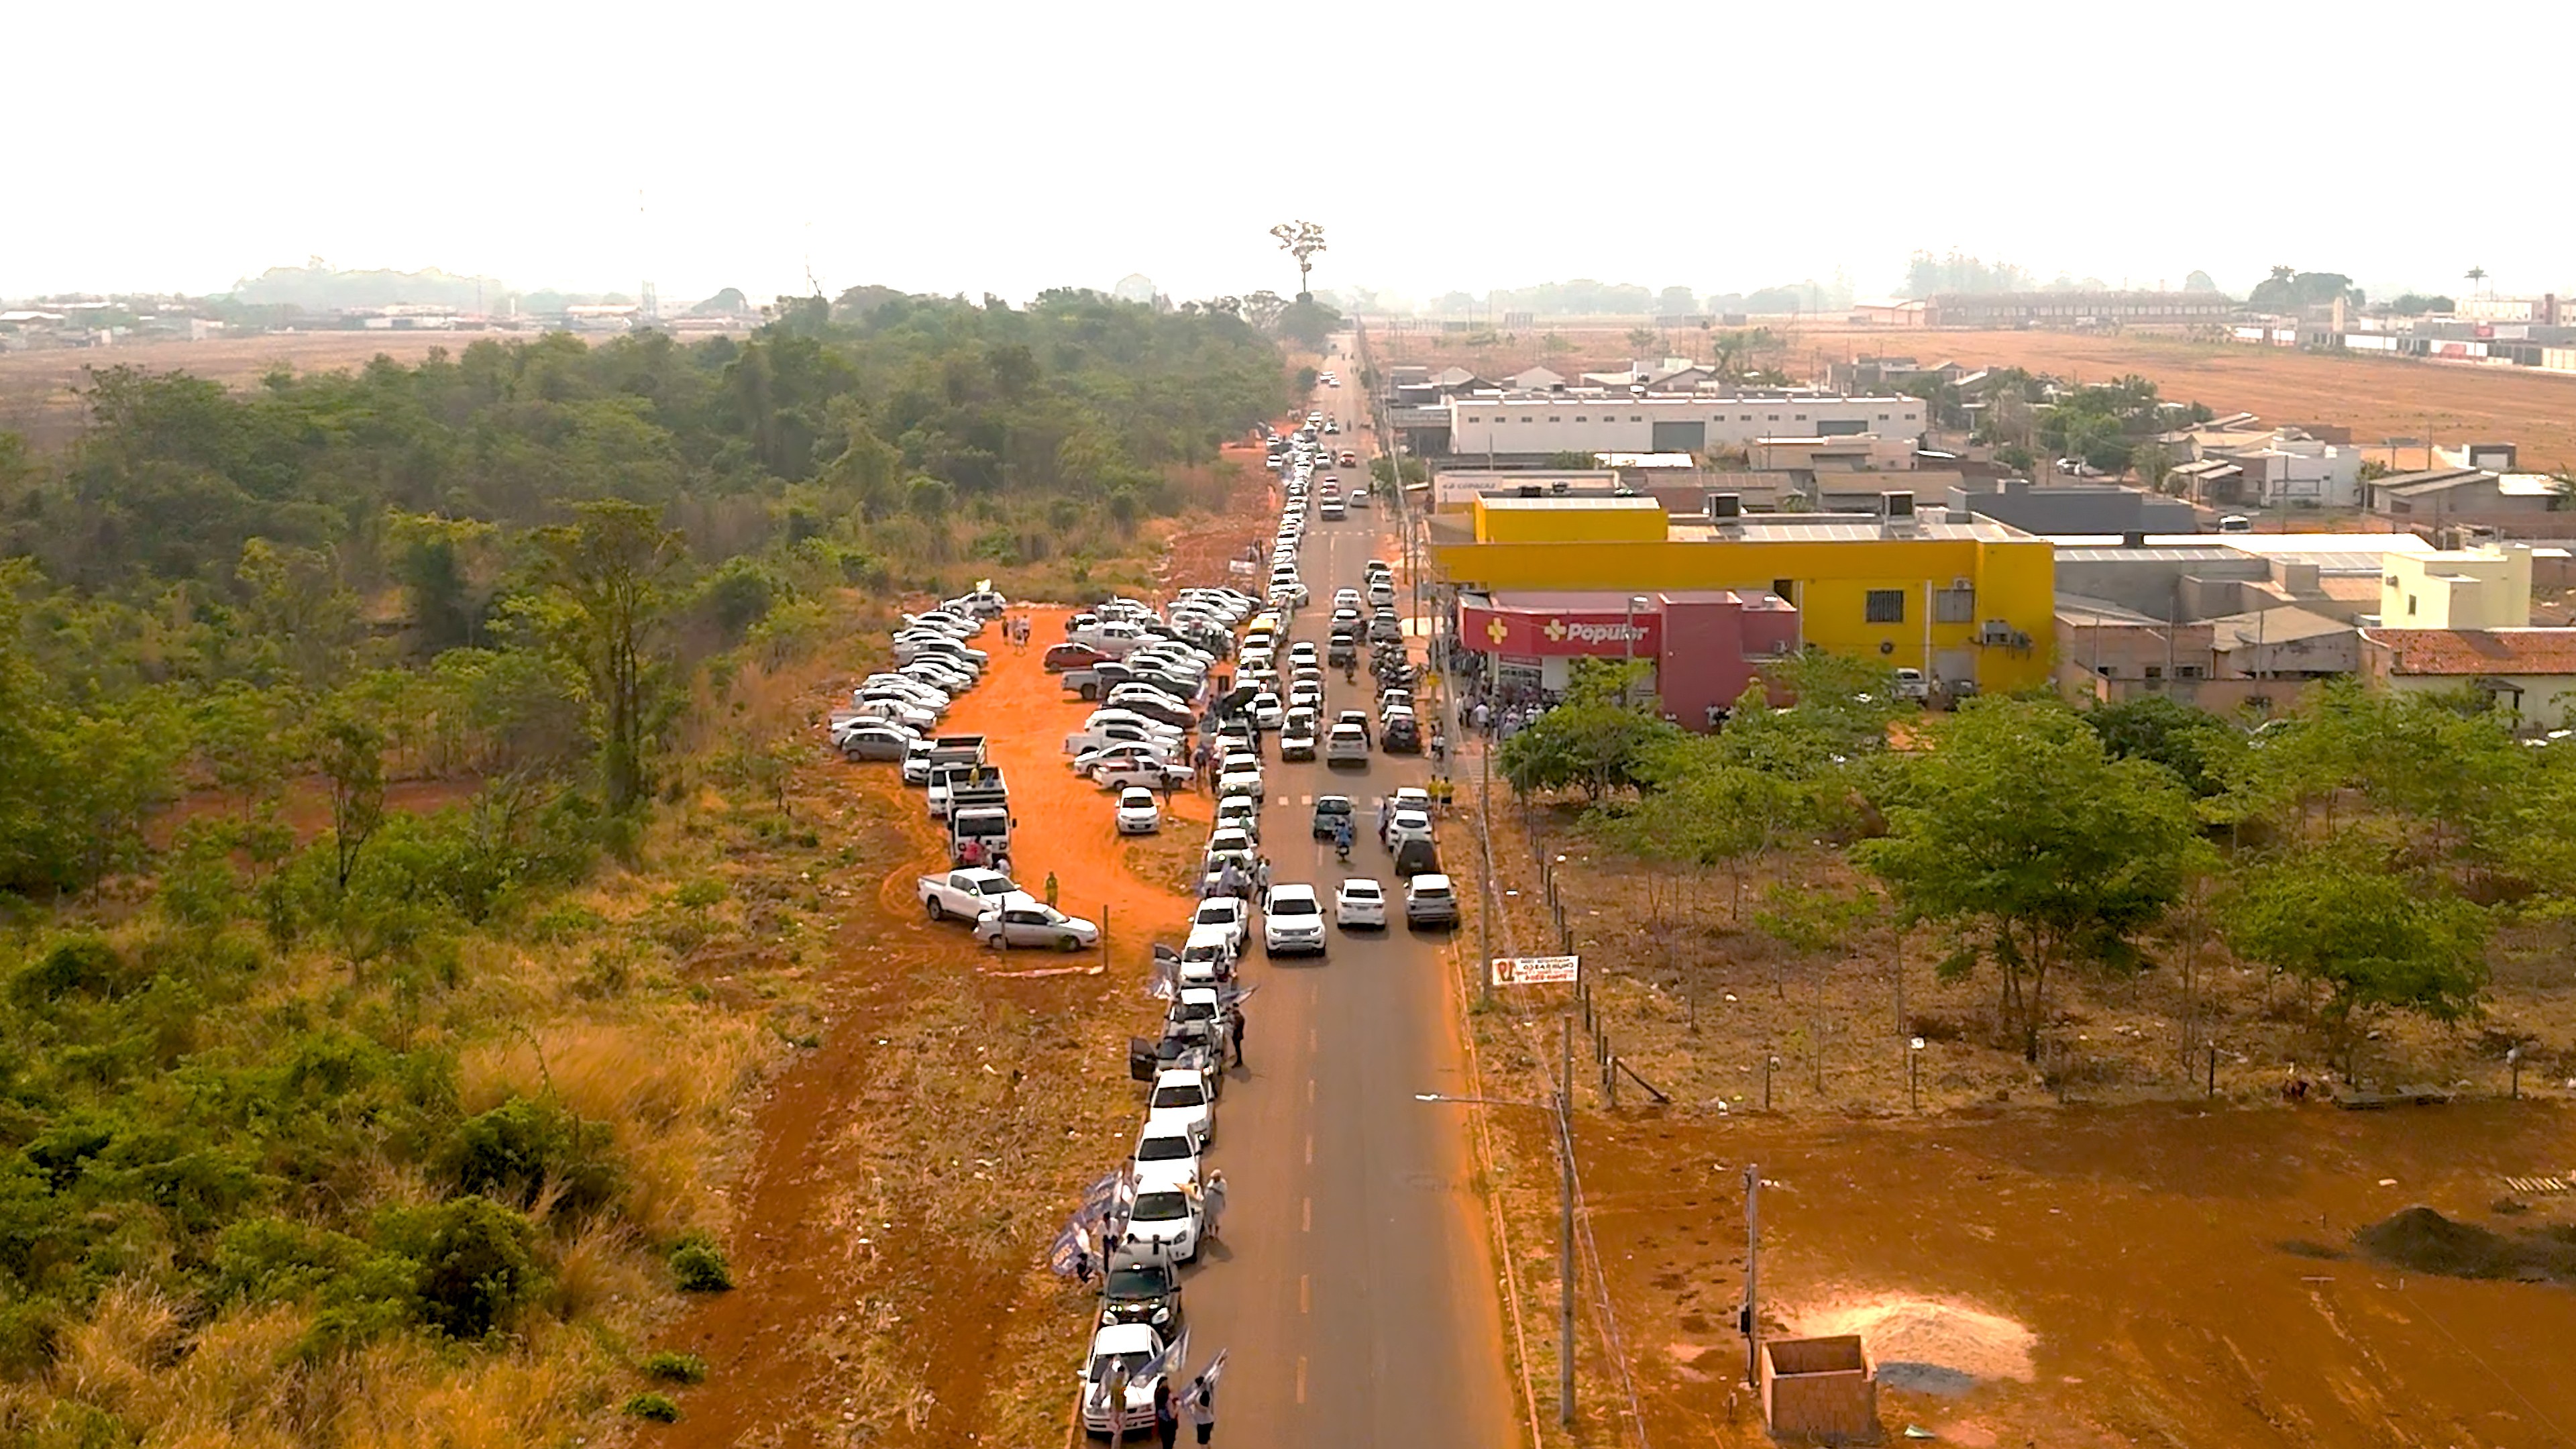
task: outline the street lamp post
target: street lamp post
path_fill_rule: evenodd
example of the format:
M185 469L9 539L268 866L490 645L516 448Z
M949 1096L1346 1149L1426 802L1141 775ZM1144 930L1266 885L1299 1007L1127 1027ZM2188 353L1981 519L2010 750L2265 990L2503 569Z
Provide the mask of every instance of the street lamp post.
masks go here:
M1558 1089L1549 1100L1537 1102L1425 1092L1413 1094L1418 1102L1539 1109L1553 1114L1561 1160L1560 1325L1559 1423L1571 1427L1575 1416L1575 1177L1570 1094L1574 1023L1570 1014L1563 1019L1562 1051L1563 1063Z

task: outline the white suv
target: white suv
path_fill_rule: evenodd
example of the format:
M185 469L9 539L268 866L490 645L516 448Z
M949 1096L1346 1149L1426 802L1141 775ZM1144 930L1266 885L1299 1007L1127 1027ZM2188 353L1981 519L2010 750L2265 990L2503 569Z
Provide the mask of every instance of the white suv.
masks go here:
M1303 884L1284 884L1273 887L1263 905L1263 935L1266 954L1273 957L1291 954L1324 954L1327 949L1323 910L1314 887Z

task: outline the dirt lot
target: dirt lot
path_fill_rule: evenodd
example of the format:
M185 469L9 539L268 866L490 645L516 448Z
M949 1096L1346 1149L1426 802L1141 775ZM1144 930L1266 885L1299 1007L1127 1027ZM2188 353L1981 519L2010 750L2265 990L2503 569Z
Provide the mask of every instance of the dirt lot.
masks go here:
M822 1033L754 1108L752 1169L733 1194L736 1288L675 1325L654 1345L699 1353L711 1367L707 1384L679 1395L685 1417L674 1430L637 1433L689 1445L1050 1444L1063 1441L1085 1296L1044 1270L1043 1253L1085 1184L1117 1161L1133 1131L1137 1091L1124 1072L1124 1041L1159 1015L1144 991L1152 940L1175 938L1191 906L1163 849L1121 842L1110 822L1111 797L1070 774L1060 742L1088 710L1039 667L1045 645L1063 638L1063 607L1034 607L1031 646L1015 652L991 629L976 644L995 657L984 683L959 701L942 730L986 733L1020 821L1012 872L1034 891L1054 872L1063 909L1107 925L1107 953L1000 955L975 949L961 924L925 921L912 882L946 858L918 792L900 786L893 765L820 759L800 782L806 816L849 843L844 872L830 890L843 904L832 976L814 984L823 1003ZM1267 502L1245 487L1226 515L1173 537L1171 579L1183 583L1254 535ZM1211 815L1205 797L1180 791L1172 804L1186 838ZM815 723L848 686L829 680L812 700Z
M2574 1180L2576 992L2549 942L2506 953L2491 1019L2462 1033L2403 1027L2370 1044L2364 1068L2453 1087L2453 1105L2362 1113L2281 1104L2280 1084L2315 1048L2303 1014L2224 961L2202 960L2187 1002L2174 955L2143 980L2068 992L2041 1063L2028 1065L1994 1027L1989 981L1933 982L1931 940L1908 941L1907 1023L1928 1036L1912 1093L1883 927L1829 960L1801 960L1728 921L1724 876L1649 900L1634 871L1544 813L1536 852L1519 810L1498 807L1496 954L1555 951L1560 940L1536 859L1545 854L1610 1045L1674 1100L1660 1107L1623 1077L1617 1110L1605 1110L1589 1034L1579 1034L1575 1071L1585 1198L1583 1443L1626 1442L1618 1417L1632 1383L1652 1442L1762 1443L1733 1324L1743 1265L1741 1168L1762 1163L1771 1332L1863 1332L1883 1370L1882 1416L1891 1435L1915 1423L1959 1444L2549 1444L2576 1420L2576 1388L2545 1368L2541 1343L2576 1310L2562 1285L2441 1279L2368 1259L2354 1231L2421 1203L2476 1232L2561 1234L2540 1243L2575 1264L2576 1196L2514 1189L2506 1178ZM1553 1304L1556 1192L1544 1130L1529 1114L1496 1113L1497 1174L1526 1295ZM1551 1083L1563 988L1536 988L1475 1017L1491 1091L1534 1099ZM2502 1041L2535 1032L2519 1102L2506 1102ZM2214 1101L2205 1051L2181 1052L2187 1009L2194 1040L2220 1043Z
M1817 374L1824 360L1871 354L1910 355L1928 362L1950 359L1971 367L2016 365L2091 382L2134 372L2154 380L2168 398L2206 403L2220 412L2251 411L2267 422L2349 427L2357 445L2430 434L2446 446L2472 440L2517 442L2524 466L2540 470L2576 466L2576 378L2525 370L2348 357L2191 342L2142 334L2096 335L2032 331L1895 331L1802 327L1790 333L1783 319L1759 319L1785 335L1781 346L1765 358L1797 377ZM1559 332L1566 349L1540 356L1541 331L1492 348L1468 349L1457 339L1408 334L1387 349L1392 361L1469 366L1492 378L1542 362L1565 375L1617 365L1636 353L1623 330ZM1709 350L1697 328L1670 331L1672 351L1707 358ZM2397 455L2398 467L2424 467L2422 450L2408 447Z
M0 430L20 432L39 448L65 443L79 428L83 411L75 390L85 384L88 369L127 366L154 371L180 371L236 386L256 380L281 362L303 372L359 368L380 354L410 365L439 347L456 354L478 337L512 335L469 332L385 332L269 334L200 342L160 342L96 349L56 349L0 354Z

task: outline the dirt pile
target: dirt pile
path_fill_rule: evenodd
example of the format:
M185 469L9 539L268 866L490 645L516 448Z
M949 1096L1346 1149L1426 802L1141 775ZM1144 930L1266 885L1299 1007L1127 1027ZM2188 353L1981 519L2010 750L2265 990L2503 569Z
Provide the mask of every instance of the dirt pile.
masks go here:
M1795 1312L1790 1318L1798 1333L1808 1336L1859 1335L1883 1382L1895 1387L1935 1393L1962 1393L1977 1380L2031 1380L2035 1333L2014 1320L1951 1300L1896 1294L1840 1298Z
M2355 1232L2354 1241L2359 1250L2383 1262L2417 1272L2459 1278L2576 1282L2576 1231L2562 1226L2511 1236L2449 1219L2429 1207L2414 1206Z

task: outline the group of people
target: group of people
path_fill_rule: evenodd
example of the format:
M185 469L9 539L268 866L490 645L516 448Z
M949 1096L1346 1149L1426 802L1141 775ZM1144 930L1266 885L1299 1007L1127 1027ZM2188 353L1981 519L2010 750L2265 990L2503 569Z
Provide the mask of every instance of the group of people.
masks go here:
M1185 1414L1194 1428L1196 1444L1209 1445L1215 1423L1215 1384L1202 1372L1177 1397L1172 1393L1168 1375L1156 1385L1151 1411L1153 1426L1162 1449L1173 1449L1177 1442L1179 1426ZM1108 1383L1112 1444L1120 1442L1130 1426L1125 1422L1127 1379L1123 1369L1114 1372Z
M1246 897L1258 901L1266 898L1272 880L1272 867L1266 856L1260 856L1249 869L1236 860L1226 859L1214 875L1202 879L1199 894L1201 899L1223 896Z
M1024 651L1031 640L1031 620L1028 615L1004 618L1001 624L1004 641L1012 645L1014 649Z

